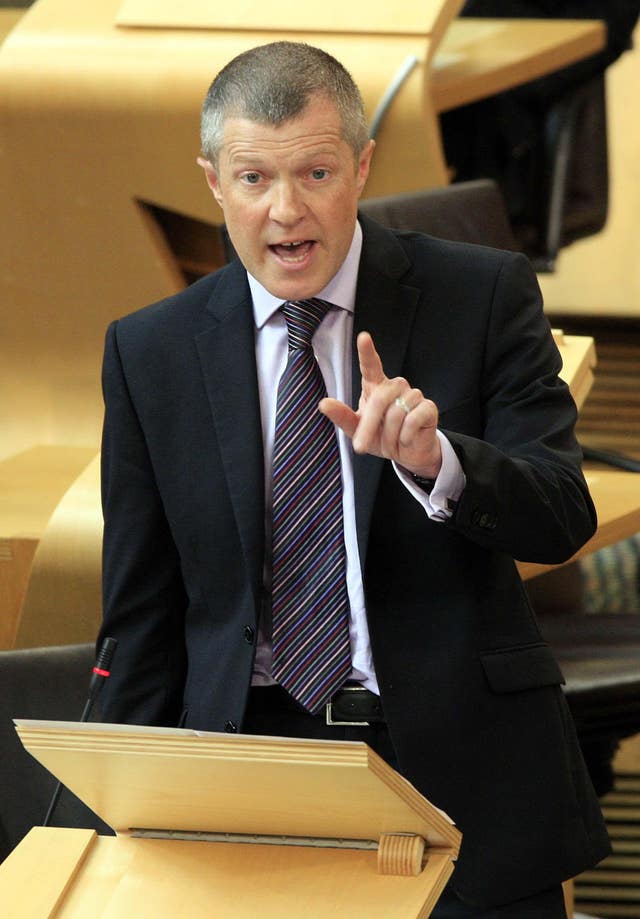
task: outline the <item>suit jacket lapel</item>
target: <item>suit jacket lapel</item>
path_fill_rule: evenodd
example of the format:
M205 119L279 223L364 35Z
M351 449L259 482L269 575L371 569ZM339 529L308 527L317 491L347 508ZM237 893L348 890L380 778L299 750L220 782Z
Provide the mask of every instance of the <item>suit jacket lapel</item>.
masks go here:
M361 386L361 379L356 344L357 333L368 330L372 337L387 376L394 377L402 374L405 353L409 344L411 327L421 291L402 280L412 266L404 250L392 233L360 215L364 236L356 298L352 360L352 392L353 406L357 408ZM371 456L354 454L353 464L357 535L361 564L364 570L371 516L381 473L386 460Z
M264 558L264 462L258 384L255 357L254 319L246 275L239 262L233 262L224 272L207 307L206 329L196 336L196 344L219 445L229 493L233 506L252 585L258 599L261 594Z

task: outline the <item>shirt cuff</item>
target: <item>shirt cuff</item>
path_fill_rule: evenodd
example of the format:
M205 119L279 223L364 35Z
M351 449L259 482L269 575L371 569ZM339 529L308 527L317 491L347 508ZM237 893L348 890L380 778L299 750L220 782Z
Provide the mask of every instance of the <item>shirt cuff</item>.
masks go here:
M452 446L444 434L440 430L435 430L441 444L442 460L442 466L431 491L428 495L413 478L410 473L393 461L393 467L401 482L423 507L431 519L439 522L443 522L451 517L455 509L456 504L466 484L466 479L459 460Z

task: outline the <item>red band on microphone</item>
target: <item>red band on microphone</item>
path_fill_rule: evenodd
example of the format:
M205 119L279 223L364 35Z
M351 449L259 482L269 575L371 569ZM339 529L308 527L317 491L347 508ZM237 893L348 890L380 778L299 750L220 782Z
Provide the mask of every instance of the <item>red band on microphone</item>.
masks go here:
M99 667L94 667L93 669L93 673L94 673L101 676L105 678L110 676L110 671L101 669L97 668Z

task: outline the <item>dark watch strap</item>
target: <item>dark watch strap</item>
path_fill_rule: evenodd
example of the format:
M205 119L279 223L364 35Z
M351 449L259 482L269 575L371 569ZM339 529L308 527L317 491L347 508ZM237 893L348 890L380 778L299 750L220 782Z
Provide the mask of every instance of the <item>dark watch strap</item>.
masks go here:
M428 478L412 473L410 473L412 480L424 491L428 494L430 494L435 484L436 479L432 478Z

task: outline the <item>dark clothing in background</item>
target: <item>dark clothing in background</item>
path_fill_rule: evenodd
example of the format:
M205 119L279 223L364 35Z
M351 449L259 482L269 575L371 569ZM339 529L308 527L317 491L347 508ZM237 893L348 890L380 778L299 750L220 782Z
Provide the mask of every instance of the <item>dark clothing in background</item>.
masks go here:
M463 181L478 178L492 178L499 183L517 236L519 227L539 223L541 199L549 166L545 159L545 119L552 106L580 87L599 77L623 52L631 47L631 37L640 13L640 0L623 0L617 3L576 0L572 2L554 2L550 0L523 0L517 3L506 0L468 0L460 15L470 17L569 19L600 19L607 26L607 42L603 51L567 67L511 90L442 114L441 121L446 160L455 172L454 181Z

